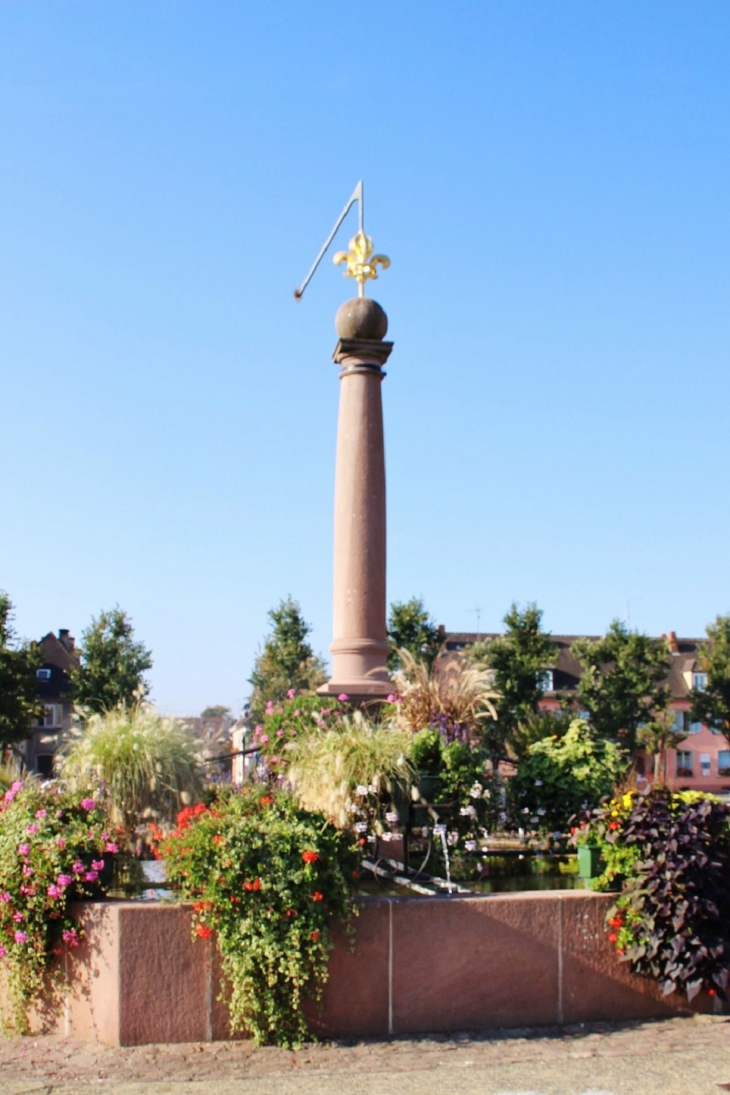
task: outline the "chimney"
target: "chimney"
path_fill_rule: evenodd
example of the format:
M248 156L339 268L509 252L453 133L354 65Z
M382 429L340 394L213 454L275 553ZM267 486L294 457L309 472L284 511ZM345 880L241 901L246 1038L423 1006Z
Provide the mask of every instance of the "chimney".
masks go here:
M675 631L669 631L667 637L667 648L670 653L674 655L679 653L679 645Z
M74 637L70 635L69 629L59 629L58 638L60 642L69 653L73 652L75 648L75 641Z

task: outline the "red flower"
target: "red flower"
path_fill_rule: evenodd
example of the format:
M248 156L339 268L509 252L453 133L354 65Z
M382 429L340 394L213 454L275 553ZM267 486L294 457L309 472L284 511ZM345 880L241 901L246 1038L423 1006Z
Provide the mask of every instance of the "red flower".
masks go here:
M302 854L302 860L306 863L312 863L316 862L319 858L318 854L311 850L305 850Z
M323 900L323 895L320 891L315 891L312 896L312 899L317 902Z
M221 843L223 838L220 834L214 834L213 838L212 839L213 844L217 846Z
M608 938L611 943L616 943L618 939L618 936L616 932L611 932L608 934Z
M273 803L273 796L267 795L262 797L260 801L262 805L269 805Z
M711 989L708 989L708 995L711 996L715 996L717 991L713 988L709 988Z
M620 823L617 821L613 821L609 823L609 829L612 830L618 830L620 827Z
M296 910L290 908L286 910L286 916L289 917L296 916L297 914Z
M623 920L621 916L617 916L608 921L610 927L616 929L620 928L623 924Z
M202 924L198 924L196 927L196 932L197 936L204 940L209 938L213 933L213 929Z
M316 929L311 933L311 939L316 942L319 939L320 935L320 931Z

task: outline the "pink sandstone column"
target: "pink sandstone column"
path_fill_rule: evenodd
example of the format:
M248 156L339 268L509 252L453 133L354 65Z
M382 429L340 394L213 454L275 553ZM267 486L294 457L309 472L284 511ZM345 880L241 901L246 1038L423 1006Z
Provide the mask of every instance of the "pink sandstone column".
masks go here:
M391 691L386 668L388 649L386 630L386 537L385 472L381 388L383 369L393 345L382 340L387 331L387 318L379 303L364 297L345 302L337 313L335 325L340 339L332 358L342 367L336 460L334 543L334 599L331 679L319 691L324 694L347 693L354 701L383 698Z

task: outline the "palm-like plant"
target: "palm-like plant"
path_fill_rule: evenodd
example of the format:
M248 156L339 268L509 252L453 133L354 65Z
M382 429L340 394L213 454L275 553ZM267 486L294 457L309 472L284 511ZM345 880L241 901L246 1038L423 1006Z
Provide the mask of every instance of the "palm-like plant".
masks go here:
M161 716L150 704L143 702L128 707L123 705L101 714L93 714L74 726L56 758L58 775L74 789L89 789L102 795L113 821L123 826L131 841L140 822L153 819L162 823L171 822L183 804L199 800L203 789L203 773L200 745L187 726L177 720Z
M432 668L417 659L407 650L402 649L397 652L402 667L394 676L394 684L399 695L396 722L405 732L414 733L430 726L439 726L449 739L459 738L477 740L485 720L497 718L494 702L499 696L494 690L489 670L470 666L459 656L439 657Z
M287 745L286 750L288 765L287 778L305 809L320 811L332 819L339 828L347 828L352 822L352 807L359 788L366 788L373 794L393 793L396 785L407 793L412 781L413 769L407 757L410 735L401 728L369 721L359 712L342 718L336 727L323 732L315 731Z

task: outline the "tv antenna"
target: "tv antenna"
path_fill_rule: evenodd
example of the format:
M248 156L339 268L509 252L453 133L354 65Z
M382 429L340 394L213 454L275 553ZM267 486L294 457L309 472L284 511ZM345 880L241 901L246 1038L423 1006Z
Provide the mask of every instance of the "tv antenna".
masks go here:
M358 232L350 241L348 251L339 251L333 257L333 262L337 265L346 265L343 276L354 278L358 283L358 296L364 296L364 285L367 280L377 278L377 266L387 269L390 265L390 258L381 254L373 254L373 246L372 239L364 233L364 193L362 179L357 185L302 283L294 291L295 299L300 300L302 296L353 204L358 203Z

